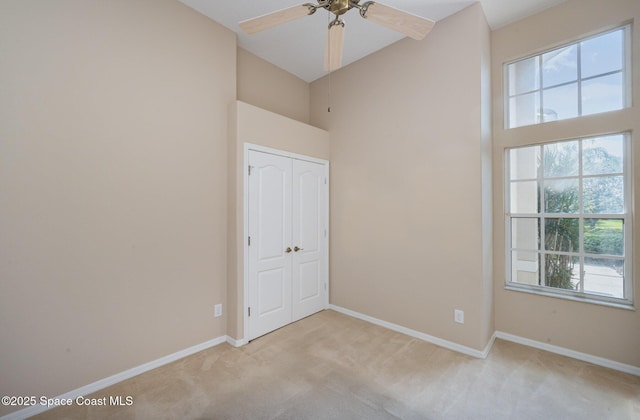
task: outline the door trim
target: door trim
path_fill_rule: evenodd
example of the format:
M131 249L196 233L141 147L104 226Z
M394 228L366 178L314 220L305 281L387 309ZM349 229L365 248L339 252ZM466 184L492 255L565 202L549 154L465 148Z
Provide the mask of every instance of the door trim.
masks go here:
M304 155L259 145L248 143L244 143L243 152L243 165L242 169L243 177L243 233L242 237L243 243L243 301L242 305L243 319L243 343L248 343L249 329L248 309L249 305L249 252L247 239L249 231L248 225L249 221L248 194L249 196L249 175L247 170L249 163L249 151L254 151L322 164L325 169L325 176L327 183L327 187L325 190L325 201L326 205L325 218L326 233L325 250L325 270L326 276L325 280L326 288L324 307L326 310L329 306L329 294L330 290L329 279L329 242L330 238L329 219L330 199L329 188L330 184L329 173L329 161Z

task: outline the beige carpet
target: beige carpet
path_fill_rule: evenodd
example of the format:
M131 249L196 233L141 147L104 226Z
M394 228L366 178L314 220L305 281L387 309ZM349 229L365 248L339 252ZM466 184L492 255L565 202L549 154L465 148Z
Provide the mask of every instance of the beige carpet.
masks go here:
M131 407L66 407L54 409L35 417L41 419L380 419L640 419L640 378L497 339L488 359L479 360L331 311L323 311L238 348L223 344L128 380L97 393L94 397L133 396Z

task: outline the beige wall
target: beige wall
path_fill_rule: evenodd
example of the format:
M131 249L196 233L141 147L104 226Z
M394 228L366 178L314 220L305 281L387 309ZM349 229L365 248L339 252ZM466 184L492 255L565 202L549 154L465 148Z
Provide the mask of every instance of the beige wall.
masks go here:
M493 331L491 253L482 247L490 241L491 231L483 228L483 222L491 224L490 175L490 92L483 86L488 80L489 30L480 5L476 4L439 23L424 41L403 40L313 83L311 90L312 124L328 129L331 136L331 186L330 303L475 349L483 349ZM454 308L465 310L465 325L453 323Z
M636 26L633 31L633 99L634 107L610 113L509 130L503 130L503 110L502 67L503 63L630 21L640 22L640 3L636 0L574 0L496 31L492 32L494 133L494 215L495 311L496 330L633 365L640 366L640 312L504 290L504 266L503 165L505 147L630 130L634 131L633 142L634 180L640 179L640 150L637 133L640 127L640 32ZM640 284L637 280L640 267L640 247L635 246L632 262L635 268L635 303L640 302ZM640 183L635 182L635 209L640 208ZM640 223L636 216L634 226L635 245L640 237Z
M237 58L237 99L256 106L305 123L309 123L309 107L310 91L308 83L243 49L238 47Z
M325 131L237 100L229 109L229 177L228 182L229 194L228 213L229 217L228 256L228 271L229 275L227 296L229 317L228 336L240 340L244 338L244 276L243 262L245 233L244 228L244 175L245 171L244 152L245 144L249 143L316 158L329 160L330 154L329 133Z
M483 348L494 328L501 331L640 366L640 315L636 312L505 291L502 204L503 147L598 133L639 129L640 108L509 131L503 131L501 63L640 16L640 3L634 0L575 0L490 34L479 4L440 22L425 41L403 40L310 85L237 47L234 34L173 0L88 2L79 0L4 0L0 6L0 335L0 393L53 396L221 335L243 339L242 264L242 187L244 142L248 142L331 160L331 303L477 349ZM634 30L634 80L640 80L640 38ZM466 324L453 323L453 308L465 310ZM224 303L226 316L213 319L213 304ZM489 121L489 85L493 85L493 121ZM299 123L305 121L331 131L331 149L328 133ZM293 119L288 119L233 99L237 98ZM634 84L634 104L640 102L639 83ZM633 262L638 272L640 248L636 246ZM635 283L636 302L640 301L640 284ZM491 122L495 136L491 157ZM639 161L640 148L634 146L635 160Z
M0 395L43 395L52 397L100 379L225 334L225 317L213 319L213 304L226 302L226 171L226 106L235 99L236 35L174 0L103 1L67 0L3 0L0 6L0 335Z

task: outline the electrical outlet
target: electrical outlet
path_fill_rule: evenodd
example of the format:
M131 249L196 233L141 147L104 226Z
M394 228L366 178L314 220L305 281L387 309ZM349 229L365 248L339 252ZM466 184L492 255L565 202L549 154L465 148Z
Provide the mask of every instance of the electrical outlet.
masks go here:
M214 307L214 317L218 317L222 315L222 304L216 304Z
M457 323L464 324L464 311L456 309L454 311L454 321Z

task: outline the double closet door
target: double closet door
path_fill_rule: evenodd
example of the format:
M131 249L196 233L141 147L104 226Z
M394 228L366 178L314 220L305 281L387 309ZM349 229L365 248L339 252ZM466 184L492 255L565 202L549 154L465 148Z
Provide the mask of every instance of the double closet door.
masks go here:
M248 340L253 339L326 308L327 303L327 232L328 192L326 164L257 151L249 149L248 214L248 307Z

